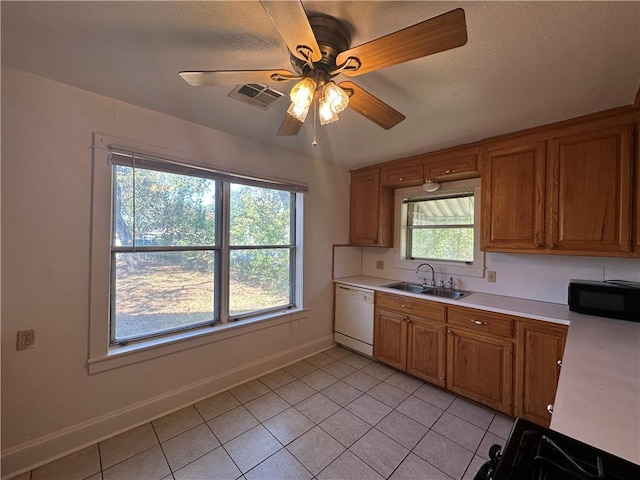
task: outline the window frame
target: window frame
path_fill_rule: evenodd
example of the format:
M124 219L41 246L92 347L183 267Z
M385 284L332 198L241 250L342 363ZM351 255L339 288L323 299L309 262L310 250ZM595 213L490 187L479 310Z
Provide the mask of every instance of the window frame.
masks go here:
M87 364L89 374L94 374L222 340L228 338L295 320L307 314L308 309L303 305L303 227L304 195L308 190L307 185L280 179L259 178L244 174L217 170L209 166L210 159L191 155L180 152L178 160L175 152L101 134L94 133L92 147L91 243L89 315L89 348ZM296 222L291 234L294 247L291 256L294 260L291 270L291 292L292 305L285 308L278 307L271 311L254 312L250 315L231 319L221 316L219 322L212 326L205 325L129 342L124 345L110 345L110 327L109 312L111 301L111 265L113 186L112 166L110 156L113 151L124 152L143 152L139 156L168 162L178 168L188 167L211 173L221 180L224 189L225 181L294 192L292 218ZM217 267L222 270L219 283L228 284L229 278L224 269L229 268L222 252ZM219 308L226 309L228 304L228 288L221 290ZM229 202L221 214L229 218ZM229 238L227 233L227 241L221 234L221 252Z
M442 275L468 276L481 278L484 274L485 264L485 257L484 252L480 250L481 226L481 191L479 178L475 178L456 181L444 182L434 196L438 196L472 191L474 196L474 258L472 262L468 263L456 261L436 260L427 261ZM417 266L427 260L423 259L412 259L407 256L407 219L405 199L410 198L426 198L430 195L423 190L421 186L396 189L394 195L394 246L394 255L393 268L415 271Z
M470 264L474 261L451 259L446 259L434 257L421 257L414 255L413 248L414 237L413 232L423 230L452 229L466 229L470 228L474 230L474 241L476 236L475 227L475 196L472 188L465 192L445 193L433 193L402 200L406 207L406 223L405 250L407 259L434 262L451 262L461 264ZM454 224L432 225L414 225L410 224L410 210L412 205L424 201L431 201L450 198L467 198L474 197L474 222L469 224Z

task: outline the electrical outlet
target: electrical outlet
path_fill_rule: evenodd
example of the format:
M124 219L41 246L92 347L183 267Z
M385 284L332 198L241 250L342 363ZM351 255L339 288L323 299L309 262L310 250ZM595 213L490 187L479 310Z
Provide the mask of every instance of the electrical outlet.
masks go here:
M379 260L377 261L376 262L376 268L382 270L384 269L384 262L383 260Z
M496 281L496 271L488 271L487 274L487 281L493 283L497 282Z
M34 347L35 341L35 332L32 328L28 330L22 330L17 332L17 347L16 345L17 350L21 350Z

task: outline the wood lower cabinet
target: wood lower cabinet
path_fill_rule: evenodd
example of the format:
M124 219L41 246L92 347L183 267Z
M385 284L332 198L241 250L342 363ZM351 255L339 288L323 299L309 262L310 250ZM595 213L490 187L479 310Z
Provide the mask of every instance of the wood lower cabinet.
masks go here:
M450 305L408 296L376 292L374 326L374 356L378 361L496 410L510 416L520 416L543 426L549 426L550 416L546 408L554 402L568 326L539 321L455 305Z
M567 326L524 320L519 320L517 324L518 350L516 363L517 367L515 378L516 397L515 414L548 428L551 419L551 415L546 408L554 402L568 327Z
M377 292L374 326L375 335L374 342L374 355L377 360L439 386L445 386L445 306L437 302Z
M408 328L408 348L406 372L438 386L445 387L445 345L446 347L445 325L435 322L431 322L415 317L410 317Z
M407 348L407 316L377 308L375 315L374 322L374 357L378 360L400 370L406 370Z
M513 407L513 366L514 358L513 319L505 315L468 308L453 306L448 309L446 389L512 416Z

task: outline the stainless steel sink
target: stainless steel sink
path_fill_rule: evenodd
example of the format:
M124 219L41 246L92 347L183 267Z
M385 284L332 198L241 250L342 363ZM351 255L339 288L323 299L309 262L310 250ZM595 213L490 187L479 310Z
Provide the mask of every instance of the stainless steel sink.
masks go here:
M424 287L420 284L407 282L397 282L389 285L384 285L384 287L414 293L458 300L474 292L461 290L436 287Z

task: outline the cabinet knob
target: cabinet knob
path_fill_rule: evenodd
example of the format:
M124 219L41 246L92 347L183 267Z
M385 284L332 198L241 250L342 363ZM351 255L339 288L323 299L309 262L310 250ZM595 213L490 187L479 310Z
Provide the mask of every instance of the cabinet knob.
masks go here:
M476 325L488 326L488 322L484 321L474 320L476 319L470 319L470 322L475 324Z
M550 405L547 405L546 409L550 415L553 415L553 411L554 407L553 404L548 404Z
M398 181L403 181L404 179L404 177L400 177L399 176Z
M557 363L558 366L561 367L562 367L562 360L558 360Z

